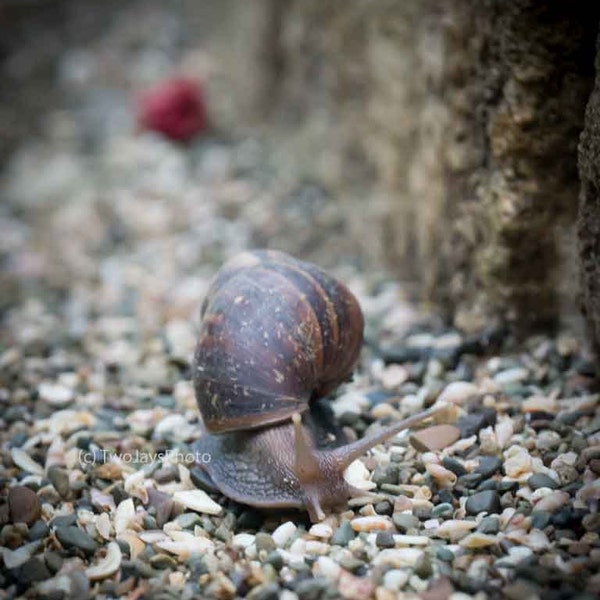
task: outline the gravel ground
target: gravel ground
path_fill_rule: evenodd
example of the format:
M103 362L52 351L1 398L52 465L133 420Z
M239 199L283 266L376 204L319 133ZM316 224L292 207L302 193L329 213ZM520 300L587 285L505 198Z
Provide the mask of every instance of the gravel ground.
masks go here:
M23 140L3 172L0 244L3 317L0 332L0 551L0 597L252 598L257 599L379 598L595 598L600 592L600 485L600 420L598 382L582 341L567 332L552 337L536 336L518 344L503 330L495 327L469 338L413 311L400 286L384 274L362 272L322 188L283 168L267 138L246 136L241 139L209 137L183 149L149 134L134 135L128 127L107 129L101 143L82 153L81 142L89 130L73 111L51 113L44 138ZM223 261L244 249L268 244L319 262L347 282L359 298L367 320L367 339L354 380L339 390L331 406L349 435L362 436L374 422L390 422L440 401L456 402L461 415L454 426L402 435L354 464L347 477L379 497L351 502L347 510L314 526L303 513L260 512L202 491L192 448L201 428L189 376L201 302L213 274Z

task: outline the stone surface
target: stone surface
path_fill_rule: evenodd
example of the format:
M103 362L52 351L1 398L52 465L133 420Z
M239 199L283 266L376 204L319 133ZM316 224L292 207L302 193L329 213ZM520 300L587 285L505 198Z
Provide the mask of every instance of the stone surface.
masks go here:
M500 502L500 498L497 492L493 491L484 491L476 493L468 498L465 507L468 515L476 515L482 512L495 513L499 513L501 509Z
M450 445L459 439L460 433L459 429L452 425L435 425L422 429L410 435L410 442L414 448L422 452L440 450Z
M595 84L586 109L585 124L581 137L578 162L581 185L577 226L579 256L581 263L580 273L584 307L589 327L589 332L598 356L600 356L600 262L598 258L600 253L600 177L597 167L600 157L600 63L596 53L596 75Z
M67 549L72 550L80 550L87 554L92 554L97 550L98 544L86 533L76 526L72 525L70 526L62 526L56 528L56 535L61 544Z
M21 486L15 486L8 489L8 499L9 513L11 521L15 523L23 522L29 525L33 523L39 519L41 515L41 504L36 493L27 487Z
M560 487L558 482L543 473L535 473L527 480L527 484L534 490L544 487L549 488L554 490Z

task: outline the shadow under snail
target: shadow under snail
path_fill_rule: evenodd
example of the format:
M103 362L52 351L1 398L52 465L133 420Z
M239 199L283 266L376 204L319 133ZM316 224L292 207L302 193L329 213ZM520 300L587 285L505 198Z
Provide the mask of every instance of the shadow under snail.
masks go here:
M435 415L443 409L434 408L415 415L359 440L348 443L340 428L334 425L318 402L350 377L362 346L364 321L358 301L344 285L314 265L276 251L255 251L242 254L225 264L217 274L202 307L202 321L193 367L194 387L205 430L196 446L199 452L210 454L211 460L200 465L210 486L233 500L256 507L306 509L313 522L324 519L324 508L342 507L350 497L368 495L365 491L352 486L344 478L344 471L352 462L377 444Z

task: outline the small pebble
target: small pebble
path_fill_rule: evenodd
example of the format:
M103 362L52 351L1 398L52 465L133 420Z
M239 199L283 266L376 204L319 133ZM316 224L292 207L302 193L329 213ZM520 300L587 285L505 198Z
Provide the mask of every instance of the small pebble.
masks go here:
M440 560L446 562L452 562L454 559L454 553L450 550L444 547L440 547L436 552L436 557Z
M284 563L283 559L280 553L276 551L273 551L268 554L265 560L265 563L272 565L275 570L278 571L283 567Z
M284 523L275 529L272 534L272 538L276 546L280 548L285 547L292 538L296 533L297 529L296 525L293 522L289 521Z
M484 534L494 535L498 533L500 528L500 523L498 518L493 516L485 516L481 521L477 529L480 532Z
M438 399L439 402L448 402L457 404L461 404L478 395L478 389L476 385L470 382L460 381L455 381L447 385L439 396Z
M256 534L255 541L256 547L258 551L264 550L268 552L275 550L276 544L273 538L270 534L263 532L259 532Z
M31 558L20 567L16 575L17 580L21 583L26 585L34 583L34 582L43 581L50 578L51 574L44 561L43 558L35 556Z
M29 530L29 539L32 541L41 539L46 537L49 533L49 528L45 521L40 519L31 526Z
M61 407L65 406L74 400L74 394L72 390L65 386L58 384L48 383L46 382L39 385L38 388L39 397L53 406L57 407Z
M420 452L435 451L443 449L451 445L460 438L460 431L455 425L443 424L441 425L435 425L418 431L410 435L410 442L413 447Z
M409 579L409 571L405 569L391 569L385 573L383 579L383 583L384 587L392 591L396 592L400 590L405 586Z
M56 466L53 466L48 469L48 478L54 487L63 498L65 498L69 495L70 489L69 478L68 473L66 470Z
M457 460L451 457L444 457L442 461L442 465L454 473L459 477L467 474L468 472L462 464Z
M558 488L559 484L553 479L547 475L543 473L535 473L529 477L527 481L527 484L532 490L536 490L542 488L549 488L553 490Z
M419 528L419 519L413 515L406 513L394 513L392 516L392 520L394 524L400 533L405 533L410 530Z
M393 529L393 520L386 516L378 516L367 516L354 518L351 522L352 529L357 532L376 531L388 531Z
M502 460L495 456L482 456L479 460L478 464L474 472L481 474L483 478L487 478L492 477L495 473L501 469L502 465Z
M375 543L377 547L384 548L391 548L395 547L395 543L394 536L390 531L381 531L377 533Z
M196 513L184 513L180 515L174 520L184 529L192 529L196 525L202 522L200 515Z
M198 489L194 490L178 491L173 494L173 500L181 504L185 507L198 512L213 515L217 515L221 514L223 510L222 506L213 501L203 490Z
M442 503L435 506L432 510L432 517L451 517L454 512L454 508L452 504L446 503Z
M330 540L330 545L336 545L345 546L354 539L356 535L349 521L345 520L334 531L332 536Z
M37 494L27 487L21 486L15 486L8 489L8 503L10 519L14 523L25 523L29 525L38 520L41 516L41 504Z
M497 492L491 491L485 491L476 493L468 498L465 507L467 514L476 515L482 512L493 513L499 513L501 510L500 498Z
M76 526L72 525L71 526L61 527L57 527L55 532L58 539L63 546L67 549L77 549L82 551L87 554L92 554L98 549L98 544L85 532Z
M47 566L49 570L53 573L57 573L62 567L64 563L64 558L56 551L51 551L49 550L44 553L44 559Z

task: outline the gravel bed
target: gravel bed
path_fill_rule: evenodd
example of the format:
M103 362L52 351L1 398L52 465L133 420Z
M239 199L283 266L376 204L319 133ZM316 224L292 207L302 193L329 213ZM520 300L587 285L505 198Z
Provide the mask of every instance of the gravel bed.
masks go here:
M152 136L114 127L89 151L81 151L85 128L69 111L52 113L45 137L23 141L3 171L0 192L7 201L0 210L1 309L0 342L0 598L233 598L305 600L324 598L471 598L596 598L600 592L600 406L596 373L582 340L568 332L516 341L503 328L493 327L473 337L447 327L434 316L415 313L401 287L386 274L362 271L320 186L282 168L265 137L220 138L213 135L184 148ZM378 495L350 501L347 509L313 525L303 512L258 511L205 491L196 456L193 444L200 434L199 416L190 381L190 362L198 330L200 306L212 276L221 263L243 249L270 244L318 262L345 280L358 297L366 317L366 341L355 377L332 397L331 409L351 437L443 401L457 404L458 421L404 434L352 464L346 476L355 484Z

